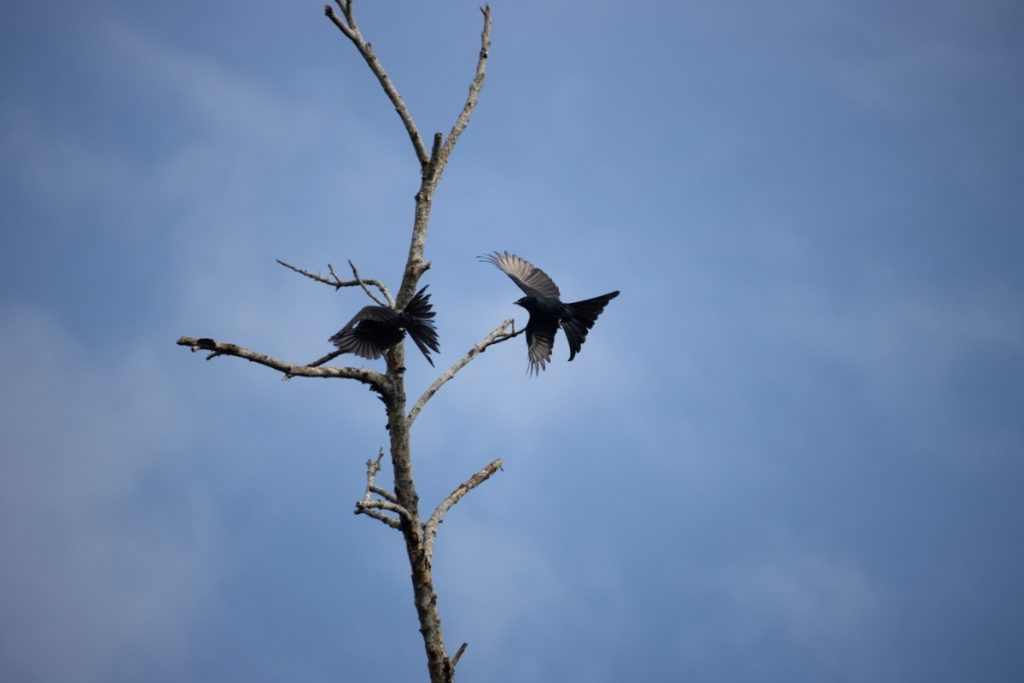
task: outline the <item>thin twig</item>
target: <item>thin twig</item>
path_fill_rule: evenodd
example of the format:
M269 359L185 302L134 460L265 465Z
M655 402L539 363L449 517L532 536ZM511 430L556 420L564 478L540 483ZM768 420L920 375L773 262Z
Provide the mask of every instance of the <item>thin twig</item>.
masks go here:
M402 527L401 523L396 519L376 510L368 509L361 510L357 509L353 514L361 514L372 518L382 522L394 529L401 531Z
M309 363L306 367L312 367L310 368L318 367L341 355L342 355L343 351L333 351L316 360Z
M360 285L369 298L379 305L394 308L394 302L390 294L381 282L374 280L370 281L362 279L359 275L355 265L351 260L347 260L356 282ZM366 284L375 284L386 299L387 303L377 298L368 288ZM329 263L330 271L337 279L337 277Z
M397 503L397 498L395 494L388 490L374 484L369 486L369 490L370 492L379 496L390 502Z
M462 656L468 647L468 642L463 642L455 654L450 661L452 669L457 665Z
M177 340L177 345L189 347L192 351L203 350L211 352L207 360L223 355L238 357L280 371L288 378L295 376L322 378L342 378L353 379L369 385L375 390L383 394L389 391L389 380L383 375L370 369L347 367L317 367L293 364L234 344L219 342L209 338L200 338L182 337Z
M383 522L389 526L399 530L403 527L399 521L385 514L381 510L389 511L409 519L409 513L405 508L397 504L397 498L393 493L376 485L375 477L381 468L381 462L384 456L383 448L380 448L377 458L366 460L366 477L367 481L363 498L355 504L354 514L363 514ZM372 499L372 493L382 496L387 501L376 501Z
M497 458L479 471L458 487L443 500L437 506L424 526L424 547L427 558L431 558L438 525L442 522L446 512L470 491L484 482L503 466L502 460Z
M337 290L341 287L347 285L335 278L328 278L318 273L311 272L288 263L280 259L274 259L277 263L297 273L314 280L333 287ZM352 285L358 284L353 282Z
M483 352L489 347L515 337L524 331L514 332L514 319L507 319L503 323L470 349L465 355L434 381L417 401L408 415L407 420L410 426L424 406L438 391L442 386L452 379L464 367L478 355ZM505 332L511 326L512 332Z
M328 267L331 277L327 277L298 267L279 259L275 259L277 263L299 274L332 287L337 290L343 287L361 286L371 298L380 305L387 305L393 308L393 300L387 288L380 280L359 278L351 261L348 261L357 279L351 280L343 280L338 277L330 263ZM376 287L381 293L388 303L386 304L378 299L367 290L367 284Z
M366 460L366 477L367 481L363 499L365 501L371 500L371 494L376 486L375 478L377 473L380 471L382 462L384 455L383 447L380 447L377 458ZM395 502L393 496L389 496L389 500Z
M351 0L343 0L338 3L345 18L340 18L330 5L325 5L324 13L349 40L355 45L373 73L377 78L403 123L413 145L416 156L422 168L429 163L429 157L419 133L407 106L368 42L363 37L355 20Z
M356 502L355 507L355 513L360 514L370 510L385 510L393 512L406 519L410 519L410 514L403 506L389 501L375 500L361 500Z

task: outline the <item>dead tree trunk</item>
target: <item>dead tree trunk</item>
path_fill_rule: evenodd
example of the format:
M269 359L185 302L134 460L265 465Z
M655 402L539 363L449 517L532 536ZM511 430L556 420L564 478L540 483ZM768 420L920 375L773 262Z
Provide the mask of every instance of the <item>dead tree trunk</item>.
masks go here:
M236 345L207 338L182 337L176 342L193 350L209 351L208 360L218 356L236 356L281 372L285 378L308 377L353 379L365 384L383 400L386 410L394 488L392 492L376 484L376 476L382 466L383 452L366 462L366 484L363 497L356 502L355 510L401 532L410 565L414 601L426 654L431 683L452 683L456 664L465 650L465 642L451 658L445 644L431 569L433 547L438 527L448 509L502 466L501 459L494 459L439 502L425 522L421 518L410 449L410 428L425 405L454 375L486 348L516 336L512 320L506 320L436 379L419 398L411 410L407 410L403 341L386 353L386 373L361 368L326 365L340 354L335 352L306 364L289 363ZM470 119L484 82L490 41L491 18L489 6L484 6L480 51L468 96L449 134L435 133L428 151L404 101L361 32L353 11L353 0L336 0L340 14L327 4L323 12L361 54L395 108L410 139L421 173L421 184L417 192L410 245L400 286L394 299L382 281L362 278L350 260L353 280L342 280L329 265L329 277L279 261L286 268L335 288L360 286L373 301L400 310L412 299L422 275L431 267L424 253L434 193L454 146Z

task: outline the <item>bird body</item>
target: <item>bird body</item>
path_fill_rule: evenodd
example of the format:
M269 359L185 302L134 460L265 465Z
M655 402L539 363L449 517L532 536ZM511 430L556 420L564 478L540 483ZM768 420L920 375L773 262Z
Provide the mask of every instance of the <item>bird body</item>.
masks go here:
M398 310L384 306L365 306L343 328L329 339L341 353L353 353L367 359L379 358L386 351L400 342L407 333L433 367L430 351L439 352L438 336L433 320L435 314L429 301L430 295L425 293L426 285L412 299L404 309Z
M495 252L489 255L482 256L480 260L493 264L508 275L526 294L514 303L527 310L530 316L525 330L528 348L529 372L535 374L544 369L550 358L556 332L561 327L569 344L571 361L581 349L588 333L609 301L620 294L618 290L593 298L572 303L562 303L559 289L547 274L524 259L508 252Z

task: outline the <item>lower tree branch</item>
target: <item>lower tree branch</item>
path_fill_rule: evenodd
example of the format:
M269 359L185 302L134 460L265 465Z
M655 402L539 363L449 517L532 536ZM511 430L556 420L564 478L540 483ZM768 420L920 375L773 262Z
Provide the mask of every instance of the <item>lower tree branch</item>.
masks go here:
M501 468L503 463L501 459L497 458L480 470L454 490L442 501L437 506L424 526L424 548L428 561L432 556L433 548L438 526L442 523L445 513L470 491L489 479L493 474Z
M357 514L370 510L385 510L396 514L405 519L410 519L410 515L408 511L399 504L384 500L361 500L356 502L355 508Z
M402 527L401 523L397 520L377 510L366 508L368 509L362 509L357 505L356 511L355 509L353 514L361 514L372 518L382 522L388 526L397 530L401 531Z
M236 357L280 371L288 378L296 376L324 378L340 378L353 379L368 385L383 396L389 392L390 382L383 374L364 368L342 367L314 367L306 365L296 365L234 344L221 342L208 338L179 337L176 345L188 347L193 351L204 350L211 352L207 360L223 355Z
M369 491L385 500L395 503L397 503L397 497L393 492L376 485L369 485Z
M392 492L376 484L376 475L381 470L384 453L383 448L380 448L376 459L368 459L366 462L367 469L366 474L367 481L364 493L363 501L368 502L371 500L371 494L375 494L392 503L398 503L397 496Z
M397 504L397 500L394 494L376 485L375 478L381 468L381 464L384 454L383 448L381 448L376 459L367 459L366 464L367 469L366 473L367 481L363 499L357 501L354 512L356 514L363 514L378 520L397 530L402 530L402 523L398 520L385 514L380 510L387 510L397 514L408 522L409 518L409 512ZM372 505L371 503L382 502L371 499L374 493L383 496L393 507Z

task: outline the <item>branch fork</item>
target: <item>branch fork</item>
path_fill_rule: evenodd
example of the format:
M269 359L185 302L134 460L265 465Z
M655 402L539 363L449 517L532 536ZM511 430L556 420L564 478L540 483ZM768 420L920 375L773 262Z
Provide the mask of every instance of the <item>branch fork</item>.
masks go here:
M381 462L384 455L383 448L381 448L376 459L367 459L366 464L366 476L367 482L363 498L355 503L354 514L362 514L377 520L397 530L402 530L401 518L408 523L411 517L408 511L398 503L395 494L376 485L375 477L381 468ZM378 495L381 499L374 499L372 495ZM396 517L384 513L386 512L393 513Z
M356 268L351 260L348 261L354 280L342 280L335 271L332 265L328 264L329 277L297 267L280 259L276 259L277 263L290 270L313 280L331 286L336 290L345 287L360 286L370 299L378 305L394 308L394 301L386 286L378 279L361 279ZM376 287L384 299L384 302L371 292L368 286Z

